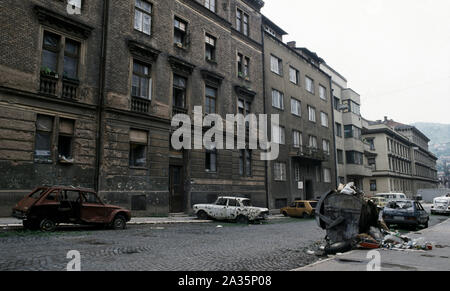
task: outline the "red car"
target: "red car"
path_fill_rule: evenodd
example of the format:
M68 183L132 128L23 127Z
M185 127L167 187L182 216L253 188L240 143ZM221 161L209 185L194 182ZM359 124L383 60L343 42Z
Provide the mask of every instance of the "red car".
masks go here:
M63 223L87 225L106 225L116 229L125 229L127 222L131 220L131 213L129 210L116 206L104 204L94 191L86 189L56 186L54 187L40 187L34 190L17 204L13 209L13 217L23 220L23 227L31 230L54 231L59 223Z

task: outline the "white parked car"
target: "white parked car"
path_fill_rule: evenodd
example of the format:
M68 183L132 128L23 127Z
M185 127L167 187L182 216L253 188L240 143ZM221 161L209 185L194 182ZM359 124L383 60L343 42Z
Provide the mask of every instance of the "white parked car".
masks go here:
M250 199L245 198L233 197L219 197L214 204L202 204L194 205L193 209L196 216L201 219L206 219L211 218L217 220L229 220L244 224L254 221L265 220L269 214L269 210L266 208L252 207Z
M433 204L431 208L431 213L434 214L450 214L450 193L449 195L442 197L438 197L433 200Z
M401 193L378 193L380 194L376 194L375 197L381 197L387 199L387 201L392 201L407 200L407 196L405 194Z

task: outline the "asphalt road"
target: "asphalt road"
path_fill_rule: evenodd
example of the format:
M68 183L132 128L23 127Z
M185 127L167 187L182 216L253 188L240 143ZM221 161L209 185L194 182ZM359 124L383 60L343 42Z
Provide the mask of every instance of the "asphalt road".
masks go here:
M317 256L306 253L311 248L318 248L325 234L312 219L307 220L286 218L274 220L260 225L245 226L229 223L185 224L158 226L130 226L125 231L95 230L88 228L72 228L49 234L19 231L0 233L0 270L65 270L69 261L66 257L68 252L72 250L80 251L81 257L81 269L85 271L104 270L121 271L145 270L184 271L274 271L291 270L311 263L317 260Z

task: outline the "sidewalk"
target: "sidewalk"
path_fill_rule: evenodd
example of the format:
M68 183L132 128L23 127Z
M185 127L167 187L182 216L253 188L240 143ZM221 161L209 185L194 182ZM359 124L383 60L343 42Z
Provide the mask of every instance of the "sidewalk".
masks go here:
M427 241L433 243L433 250L429 251L406 251L386 250L380 249L381 259L381 271L450 271L450 219L429 229L423 230L416 233L412 233L408 235L411 238L423 238ZM367 258L369 250L355 250L348 253L323 260L311 265L294 270L292 271L367 271L368 263L372 260Z
M191 216L180 216L176 216L162 217L140 217L132 218L130 222L127 223L130 225L147 225L170 224L176 224L199 223L210 223L214 221L210 220L200 220L195 217ZM22 228L22 223L20 220L13 218L0 218L0 229L18 229ZM282 215L270 215L268 220L281 219L286 218Z

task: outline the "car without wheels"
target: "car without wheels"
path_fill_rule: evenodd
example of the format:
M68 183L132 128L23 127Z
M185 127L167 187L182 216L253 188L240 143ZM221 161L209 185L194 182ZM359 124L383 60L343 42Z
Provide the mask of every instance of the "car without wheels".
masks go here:
M245 224L256 221L265 220L269 214L269 210L266 208L252 207L250 199L237 197L219 197L214 204L198 204L193 206L194 214L201 219L209 219L235 221L238 223Z
M24 228L32 230L55 231L58 225L62 223L68 224L89 225L103 225L108 226L114 229L126 229L126 223L131 220L131 212L121 207L105 204L93 190L70 187L52 186L54 187L41 187L37 188L24 198L14 207L12 216L23 221Z

